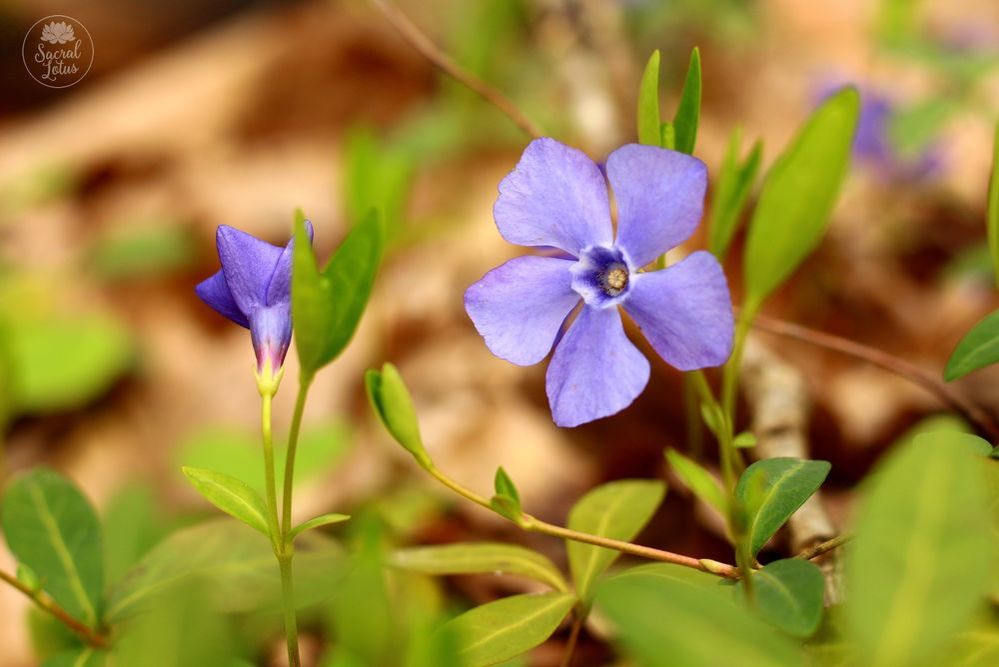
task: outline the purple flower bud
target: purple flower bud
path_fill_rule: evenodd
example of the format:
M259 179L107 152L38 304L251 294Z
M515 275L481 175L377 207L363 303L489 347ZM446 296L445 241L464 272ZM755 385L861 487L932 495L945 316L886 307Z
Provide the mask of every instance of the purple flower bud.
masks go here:
M283 248L272 245L246 233L226 225L220 225L217 232L217 246L222 269L198 285L195 291L201 299L219 313L241 326L250 329L252 342L256 355L258 372L263 372L268 365L274 374L281 368L291 341L292 326L290 293L293 250L293 239ZM307 231L311 242L313 234L312 224L306 221Z

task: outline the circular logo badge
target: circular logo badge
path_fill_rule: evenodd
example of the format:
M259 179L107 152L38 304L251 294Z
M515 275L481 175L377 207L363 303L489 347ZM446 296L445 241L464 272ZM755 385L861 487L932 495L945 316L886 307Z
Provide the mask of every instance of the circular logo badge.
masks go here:
M62 15L52 15L39 20L28 31L22 44L22 59L27 70L35 81L50 88L66 88L79 82L88 73L94 59L94 47L92 39L86 28L76 19Z

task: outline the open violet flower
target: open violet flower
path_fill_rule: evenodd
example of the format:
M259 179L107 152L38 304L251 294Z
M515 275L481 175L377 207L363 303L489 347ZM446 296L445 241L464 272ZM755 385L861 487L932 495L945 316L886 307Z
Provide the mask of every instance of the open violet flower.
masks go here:
M196 294L217 312L243 327L250 329L252 343L256 354L258 373L275 373L281 368L291 341L292 330L290 292L292 274L293 238L284 248L275 246L227 225L220 225L217 232L217 247L222 269L196 286ZM305 222L310 241L313 236L312 224Z
M465 309L493 354L517 365L532 365L544 359L557 342L546 376L547 394L555 424L567 428L614 414L631 404L646 386L650 375L650 363L626 337L618 307L622 307L639 326L659 356L681 371L721 365L731 354L734 326L730 295L722 268L710 253L699 251L663 271L640 270L689 237L700 222L707 182L706 166L695 157L658 147L630 144L616 150L606 159L606 180L600 168L582 152L546 137L529 143L515 169L500 184L493 215L502 237L512 243L525 246L555 246L567 256L520 256L492 270L465 292ZM615 241L607 184L608 179L616 200L619 224ZM580 312L561 337L564 323L582 301Z

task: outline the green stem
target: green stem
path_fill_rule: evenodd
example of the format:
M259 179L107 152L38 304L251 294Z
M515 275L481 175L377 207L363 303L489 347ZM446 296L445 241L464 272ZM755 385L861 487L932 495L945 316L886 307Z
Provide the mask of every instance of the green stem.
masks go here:
M272 424L272 413L273 391L261 391L262 400L261 419L265 477L265 485L269 530L275 553L281 551L281 530L278 522L276 494L275 464L273 443Z
M284 610L284 617L289 667L300 667L301 661L299 652L296 608L292 568L293 550L292 545L286 545L285 551L277 556L280 569Z
M301 376L300 382L289 433L284 474L282 512L282 541L286 540L291 528L292 498L295 462L300 430L307 396L313 378L311 374Z
M44 592L33 590L14 576L4 571L0 571L0 580L6 582L29 598L40 608L53 616L81 638L89 646L100 649L107 648L110 644L107 636L94 630L73 617Z
M587 612L578 605L574 610L573 619L570 634L561 663L561 667L571 667L573 657L581 630L586 618Z

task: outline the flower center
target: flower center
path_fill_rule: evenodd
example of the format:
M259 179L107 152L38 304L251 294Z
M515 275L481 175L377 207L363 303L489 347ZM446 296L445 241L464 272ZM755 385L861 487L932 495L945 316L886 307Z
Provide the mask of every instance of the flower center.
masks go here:
M628 273L626 269L620 266L615 266L602 276L602 285L605 292L610 296L616 296L621 293L628 283Z
M573 290L580 294L588 305L599 308L611 307L620 303L626 298L630 285L631 271L629 261L619 248L612 246L590 246L581 251L577 262L571 269Z

